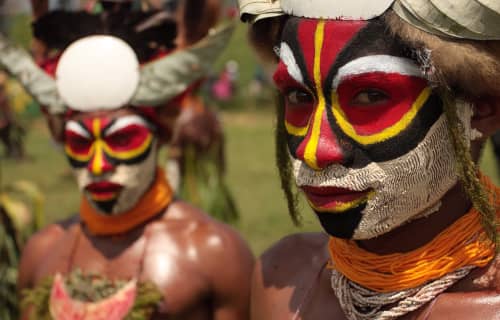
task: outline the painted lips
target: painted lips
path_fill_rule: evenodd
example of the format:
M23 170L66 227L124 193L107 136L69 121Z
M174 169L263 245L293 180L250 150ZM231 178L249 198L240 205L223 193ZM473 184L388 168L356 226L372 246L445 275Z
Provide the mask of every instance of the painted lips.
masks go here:
M116 198L121 190L122 186L118 184L113 183L106 181L91 183L85 188L89 193L93 200L98 201L110 201Z
M303 186L301 188L304 192L310 205L317 211L324 212L335 212L339 213L354 208L367 201L369 197L373 194L373 190L355 191L347 189L334 187L321 187Z

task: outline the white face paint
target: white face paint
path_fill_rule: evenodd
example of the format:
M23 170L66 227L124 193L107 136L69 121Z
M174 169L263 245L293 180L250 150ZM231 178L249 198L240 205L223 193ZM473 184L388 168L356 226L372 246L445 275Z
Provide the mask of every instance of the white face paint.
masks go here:
M73 169L79 189L84 193L95 208L100 209L100 207L92 198L86 189L90 184L105 181L120 185L123 187L118 196L115 203L112 208L110 213L113 215L123 213L133 208L151 186L155 177L156 171L156 164L157 146L155 145L146 159L142 162L138 164L132 165L121 164L116 166L114 171L99 177L93 175L85 168L77 169Z
M103 117L89 118L82 121L67 121L65 134L66 138L65 147L68 158L73 167L79 188L94 207L106 214L120 214L133 208L151 186L156 175L157 142L150 124L137 115L127 115L116 117Z
M401 157L385 162L372 162L361 169L353 169L334 164L321 171L312 170L300 160L292 159L297 186L328 187L344 188L355 191L365 191L370 189L374 191L362 213L362 218L356 229L352 238L357 240L374 238L390 231L415 218L432 213L439 206L441 197L457 183L458 179L455 167L455 156L447 127L447 123L444 113L434 124L425 137L416 148ZM472 114L471 105L458 101L457 106L459 118L464 125L466 137L470 137L471 133L470 121Z

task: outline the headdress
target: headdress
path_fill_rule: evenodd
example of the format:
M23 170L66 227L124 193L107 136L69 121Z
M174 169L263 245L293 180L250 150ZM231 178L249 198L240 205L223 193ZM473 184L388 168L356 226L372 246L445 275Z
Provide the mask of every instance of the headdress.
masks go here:
M105 26L100 25L102 19L96 18L85 12L53 11L51 19L47 18L39 28L46 27L55 39L60 39L63 45L52 38L51 48L60 49L70 42L57 60L58 65L55 79L41 68L24 49L12 43L5 37L0 34L0 63L23 84L26 89L40 104L45 106L50 114L62 114L68 109L83 111L91 111L97 109L113 109L125 106L161 106L171 99L181 94L205 75L211 67L213 62L227 43L233 29L233 24L229 23L212 28L205 37L189 46L172 50L166 54L159 51L158 57L150 57L146 59L139 57L134 40L148 41L147 34L144 30L164 24L167 19L161 16L162 12L132 15L129 10ZM133 36L126 42L119 39L121 34L131 32ZM119 29L122 24L129 25L131 30ZM65 29L64 37L57 34L59 29ZM63 24L58 26L53 22L60 18ZM78 28L77 36L72 32L71 27ZM109 32L114 26L117 32ZM37 29L37 22L35 22L35 37ZM127 20L119 21L120 17ZM135 18L142 17L142 21Z
M391 8L403 19L414 26L433 34L458 38L481 40L500 40L500 4L493 0L433 0L429 1L415 0L386 0L372 1L368 0L348 1L342 0L333 2L326 0L311 1L289 0L241 0L240 5L242 19L254 22L263 19L286 14L311 18L358 20L367 20L382 15L387 9Z

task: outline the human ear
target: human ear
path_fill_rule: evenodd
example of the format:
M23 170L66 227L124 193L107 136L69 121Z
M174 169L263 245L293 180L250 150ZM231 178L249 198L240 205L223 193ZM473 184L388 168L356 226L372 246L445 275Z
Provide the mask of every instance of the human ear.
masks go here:
M44 116L47 122L48 127L51 133L53 139L58 143L63 143L64 141L64 125L65 123L63 115L54 115L44 112Z
M490 97L482 99L476 100L474 103L474 113L471 122L471 127L479 131L486 137L490 136L500 129L500 98Z

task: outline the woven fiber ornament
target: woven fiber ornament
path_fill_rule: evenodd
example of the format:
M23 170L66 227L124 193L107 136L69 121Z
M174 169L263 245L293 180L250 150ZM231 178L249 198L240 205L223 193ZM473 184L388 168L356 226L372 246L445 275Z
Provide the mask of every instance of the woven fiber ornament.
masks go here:
M398 0L393 5L393 10L404 20L418 28L430 33L447 37L460 38L476 40L500 40L500 2L493 0Z

